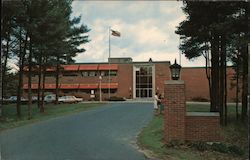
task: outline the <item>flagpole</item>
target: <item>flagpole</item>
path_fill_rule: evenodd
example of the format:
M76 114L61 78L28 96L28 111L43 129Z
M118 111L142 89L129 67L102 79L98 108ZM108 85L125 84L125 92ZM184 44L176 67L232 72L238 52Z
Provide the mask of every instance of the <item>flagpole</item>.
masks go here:
M109 56L108 60L109 66L109 90L108 95L109 93L109 100L110 98L110 53L111 49L110 40L110 32L111 28L109 25Z

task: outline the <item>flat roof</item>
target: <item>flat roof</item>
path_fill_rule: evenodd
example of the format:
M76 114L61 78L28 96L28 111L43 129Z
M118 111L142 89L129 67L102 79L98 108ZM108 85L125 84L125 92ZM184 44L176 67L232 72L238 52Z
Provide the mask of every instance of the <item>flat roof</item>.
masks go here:
M68 65L83 64L108 64L110 63L108 62L85 62L87 63L83 62L77 62L79 63L65 64ZM122 63L123 62L119 63L113 63L111 62L110 64L131 64L146 63L150 63L147 61L134 61L130 62L126 62ZM151 63L169 63L170 65L170 61L154 61Z
M194 69L207 68L204 66L200 67L182 67L182 69ZM231 68L235 66L227 66L227 68Z

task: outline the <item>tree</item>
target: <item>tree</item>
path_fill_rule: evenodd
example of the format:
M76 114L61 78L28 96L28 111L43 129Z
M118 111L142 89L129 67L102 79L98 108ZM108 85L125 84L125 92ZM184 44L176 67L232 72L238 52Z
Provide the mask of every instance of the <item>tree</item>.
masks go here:
M226 78L227 58L228 54L232 54L228 50L231 40L231 35L236 34L243 32L247 33L245 29L240 28L241 26L245 28L247 20L246 19L242 20L238 16L243 8L244 5L249 6L249 3L243 2L200 2L184 1L184 5L183 10L188 16L187 20L182 21L175 32L181 35L182 43L180 47L186 57L190 59L201 56L204 51L208 49L207 45L203 45L209 42L211 53L211 89L210 94L211 104L210 111L220 111L221 119L221 124L226 124L227 114L224 112L227 112L226 101L226 91L227 85ZM249 14L243 13L244 17ZM242 81L246 83L246 79Z
M21 114L20 104L22 95L23 79L23 74L28 72L28 97L29 101L28 106L29 114L29 118L31 118L32 86L31 84L33 71L39 74L38 97L38 105L41 112L44 112L43 102L46 77L48 67L55 67L55 60L57 63L57 68L59 68L60 64L73 62L73 57L80 53L86 51L82 48L79 48L80 45L88 42L88 35L85 34L90 30L85 26L79 25L81 17L71 19L72 7L71 9L72 0L22 0L14 3L18 5L13 5L14 1L9 1L3 4L7 14L1 19L4 30L5 31L0 34L5 36L4 42L5 46L6 64L10 53L13 53L13 57L17 58L19 70L18 75L19 82L17 89L17 114L20 118ZM13 41L14 47L11 47ZM9 48L13 48L11 52ZM41 97L42 99L42 103L40 103ZM57 78L57 83L59 82Z

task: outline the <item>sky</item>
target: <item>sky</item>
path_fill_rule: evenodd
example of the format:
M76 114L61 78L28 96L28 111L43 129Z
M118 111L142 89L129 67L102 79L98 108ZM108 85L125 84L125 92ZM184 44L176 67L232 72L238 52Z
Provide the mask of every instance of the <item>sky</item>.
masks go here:
M150 57L154 61L169 61L173 64L176 57L177 63L180 63L179 52L179 35L175 34L175 30L179 23L186 19L186 15L182 11L181 7L184 5L179 1L83 1L77 0L79 1L73 1L72 8L73 12L71 17L81 16L81 23L85 25L91 30L88 33L90 42L82 45L86 50L84 53L80 53L75 58L76 62L80 63L91 62L107 62L109 54L109 26L113 30L121 32L121 37L110 36L111 57L131 57L135 61L148 61ZM181 56L181 65L184 67L198 67L205 65L205 58L200 58L189 61L191 60L186 59L184 55Z

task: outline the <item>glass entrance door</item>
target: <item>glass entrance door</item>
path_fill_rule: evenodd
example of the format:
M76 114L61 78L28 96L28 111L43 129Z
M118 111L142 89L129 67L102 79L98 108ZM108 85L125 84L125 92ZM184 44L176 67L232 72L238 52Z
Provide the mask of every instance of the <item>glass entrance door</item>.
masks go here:
M136 85L136 98L145 98L152 97L152 66L141 66L136 68L136 74L135 72L136 77L135 81Z

